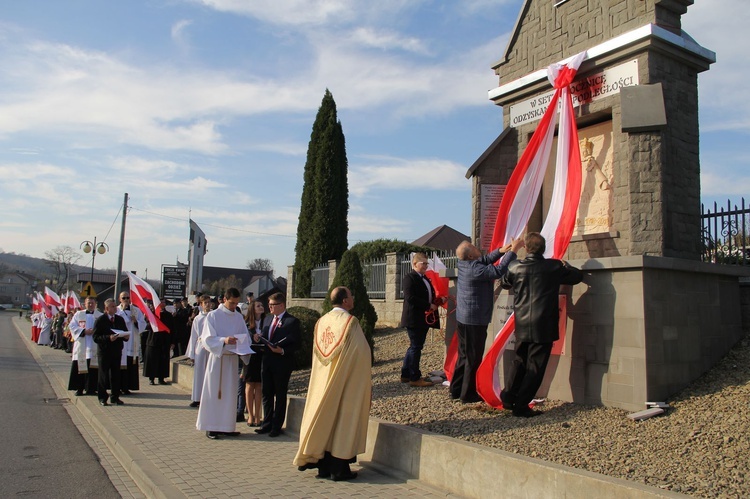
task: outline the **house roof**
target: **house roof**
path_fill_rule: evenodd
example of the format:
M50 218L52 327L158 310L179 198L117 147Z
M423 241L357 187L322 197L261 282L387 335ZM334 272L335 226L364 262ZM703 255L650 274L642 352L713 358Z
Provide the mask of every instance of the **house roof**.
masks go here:
M265 276L272 277L272 271L267 271L217 267L207 266L203 266L203 275L202 273L203 282L210 281L214 281L234 275L236 277L241 280L243 288L250 284L257 276Z
M449 251L455 250L460 243L464 241L470 241L469 237L446 225L441 225L412 242L413 245L426 246L432 248Z

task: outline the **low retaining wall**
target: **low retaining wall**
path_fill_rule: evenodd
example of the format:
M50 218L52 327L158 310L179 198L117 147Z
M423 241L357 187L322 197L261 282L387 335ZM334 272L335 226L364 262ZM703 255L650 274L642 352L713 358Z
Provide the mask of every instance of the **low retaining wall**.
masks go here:
M362 466L374 468L388 475L416 479L422 483L463 497L478 498L496 497L511 498L523 498L528 497L557 499L567 497L650 498L686 498L686 496L631 482L502 451L370 417L366 452L357 459ZM298 434L306 399L292 395L289 399L285 429L292 434ZM192 367L173 362L173 382L189 390L192 388Z

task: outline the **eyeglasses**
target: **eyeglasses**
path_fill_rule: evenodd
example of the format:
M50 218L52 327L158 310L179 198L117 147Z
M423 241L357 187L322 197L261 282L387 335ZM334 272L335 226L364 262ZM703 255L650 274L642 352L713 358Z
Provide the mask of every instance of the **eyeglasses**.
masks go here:
M121 299L128 300L130 300L130 297L128 296L122 296Z
M269 307L272 307L280 305L284 304L282 303L275 303L269 302Z

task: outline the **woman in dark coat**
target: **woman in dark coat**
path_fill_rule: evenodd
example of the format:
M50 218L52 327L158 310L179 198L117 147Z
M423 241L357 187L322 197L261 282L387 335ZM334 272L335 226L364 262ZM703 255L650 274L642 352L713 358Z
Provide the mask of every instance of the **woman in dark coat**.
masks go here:
M248 415L247 426L260 426L262 417L261 406L262 397L261 386L261 370L263 345L252 344L252 348L256 353L252 354L248 363L243 367L242 378L245 384L245 398ZM260 333L261 325L266 312L262 302L253 300L249 305L246 317L247 326L252 338L254 334Z
M155 378L159 378L159 384L166 385L165 378L170 377L170 357L171 337L169 332L165 331L154 331L150 323L147 326L147 331L146 348L144 360L144 377L148 377L150 381L150 385L155 385ZM162 303L159 318L163 324L169 328L172 326L172 316L169 312L165 310ZM152 312L154 312L153 302L147 301L148 305Z

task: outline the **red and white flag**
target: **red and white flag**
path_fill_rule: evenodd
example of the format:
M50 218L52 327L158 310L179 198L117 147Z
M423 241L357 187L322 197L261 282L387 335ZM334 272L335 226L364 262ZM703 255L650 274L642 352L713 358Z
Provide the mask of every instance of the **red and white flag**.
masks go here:
M45 316L49 318L53 317L54 313L52 312L51 308L46 302L45 297L40 294L42 293L37 292L37 297L40 310L40 312L44 312Z
M435 291L435 298L447 298L449 294L448 292L449 280L447 277L440 277L439 271L447 269L446 267L440 258L433 252L433 257L428 260L428 268L425 275L430 281ZM441 305L447 309L447 301Z
M546 238L547 248L544 257L561 258L567 249L574 229L581 188L581 163L577 129L569 87L585 57L586 51L573 56L566 64L552 64L546 72L555 89L551 102L512 174L501 201L492 240L492 248L499 247L522 235L538 199L549 161L555 130L555 123L559 108L560 113L555 176L551 202L541 233ZM499 358L515 328L515 315L511 315L495 339L477 372L477 392L491 406L501 409Z
M63 296L64 309L66 314L72 311L78 310L82 308L80 300L74 290L70 290Z
M38 312L39 310L39 305L38 300L36 295L32 297L32 311L34 312Z
M146 300L152 301L155 310L160 311L161 302L157 294L154 290L146 281L141 279L131 272L127 272L130 287L131 303L139 308L144 314L152 327L153 331L170 332L170 330L148 306Z
M60 297L52 290L49 287L45 286L45 302L51 309L53 314L57 313L57 309L62 308L62 303Z

